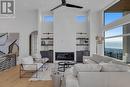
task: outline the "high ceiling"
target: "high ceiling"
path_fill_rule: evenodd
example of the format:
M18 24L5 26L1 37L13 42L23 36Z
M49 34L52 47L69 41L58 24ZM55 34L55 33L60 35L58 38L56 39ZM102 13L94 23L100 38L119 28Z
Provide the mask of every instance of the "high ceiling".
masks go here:
M130 0L120 0L120 1L111 7L106 10L106 12L117 12L130 11Z
M44 11L48 11L58 5L61 4L61 0L15 0L16 2L16 9L42 9ZM66 0L67 2L72 4L79 5L85 7L81 10L87 10L91 9L98 10L102 9L109 5L113 2L117 0Z

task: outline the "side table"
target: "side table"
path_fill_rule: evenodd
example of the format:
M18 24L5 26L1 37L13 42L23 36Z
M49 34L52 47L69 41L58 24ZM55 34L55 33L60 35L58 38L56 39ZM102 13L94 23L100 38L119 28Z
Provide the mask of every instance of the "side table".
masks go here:
M61 74L57 72L58 73L54 73L50 76L52 76L53 87L61 87L61 82L62 84L61 78L62 80L62 75Z
M65 72L65 68L67 68L66 65L66 63L64 62L58 62L58 71L63 72Z
M66 61L64 62L58 62L58 71L61 72L65 72L66 68L70 68L71 65L75 65L77 63L73 61Z

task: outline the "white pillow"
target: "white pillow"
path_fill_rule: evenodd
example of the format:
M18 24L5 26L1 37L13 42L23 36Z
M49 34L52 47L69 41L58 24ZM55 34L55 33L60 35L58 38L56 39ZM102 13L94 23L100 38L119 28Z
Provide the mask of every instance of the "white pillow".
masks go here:
M33 58L30 56L20 59L22 60L22 64L33 64Z
M127 66L129 66L127 64L122 62L121 60L113 59L111 62L111 63L116 64Z
M129 69L129 67L127 66L116 64L115 64L111 62L109 63L101 63L99 64L103 66L102 67L101 71L104 72L127 72Z
M84 63L87 64L98 64L96 62L90 59L84 59Z
M101 65L97 64L76 64L74 67L73 72L75 77L76 75L77 77L78 72L100 72L100 71L102 67Z

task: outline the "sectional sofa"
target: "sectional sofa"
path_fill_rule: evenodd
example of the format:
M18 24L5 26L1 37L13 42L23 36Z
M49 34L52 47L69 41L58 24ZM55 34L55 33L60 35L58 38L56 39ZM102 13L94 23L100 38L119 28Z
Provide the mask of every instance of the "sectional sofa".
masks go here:
M117 60L113 58L105 56L102 56L94 54L92 57L83 56L85 57L83 58L84 64L77 64L73 67L67 70L66 71L64 75L63 82L63 86L66 87L130 87L130 76L129 67L128 65L124 63L119 60Z

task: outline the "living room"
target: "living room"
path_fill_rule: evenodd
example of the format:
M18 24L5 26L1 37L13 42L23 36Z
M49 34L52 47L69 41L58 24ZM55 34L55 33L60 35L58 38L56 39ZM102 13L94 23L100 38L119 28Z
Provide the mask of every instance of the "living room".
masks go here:
M102 87L129 87L128 80L130 79L129 70L129 65L130 61L129 54L129 31L128 31L130 20L129 10L130 10L129 4L129 0L111 0L107 1L103 0L99 0L96 2L93 0L57 0L53 1L49 0L48 1L42 0L37 1L27 0L10 0L14 2L1 1L1 5L5 3L14 5L11 10L13 14L1 13L5 11L1 6L0 23L0 31L1 29L0 38L0 54L1 58L0 73L1 81L0 87L15 87L19 86L24 87L60 87L61 85L65 87ZM77 71L74 76L72 74L73 70ZM30 73L24 73L27 71L34 71ZM110 63L109 68L105 63ZM101 72L104 67L106 68L101 74ZM113 82L114 80L120 80L114 83ZM96 82L99 78L101 81ZM28 77L24 76L25 75L29 75ZM92 70L96 68L96 71ZM89 66L89 62L91 63ZM118 79L122 78L122 80ZM83 81L87 81L86 83Z

